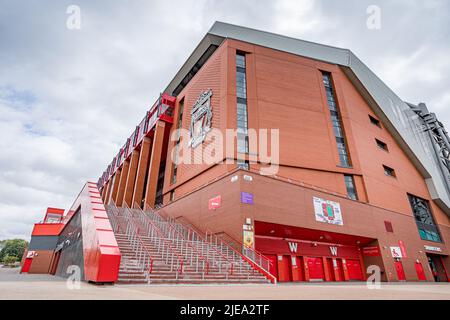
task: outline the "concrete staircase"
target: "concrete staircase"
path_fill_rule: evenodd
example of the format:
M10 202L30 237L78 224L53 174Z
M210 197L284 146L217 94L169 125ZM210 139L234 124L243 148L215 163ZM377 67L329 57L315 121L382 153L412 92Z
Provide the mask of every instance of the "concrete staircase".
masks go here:
M117 208L113 205L106 208L121 252L122 258L120 266L118 283L129 284L147 283L152 284L219 284L234 283L238 284L259 283L270 283L266 275L245 260L238 252L222 243L212 243L198 234L198 232L183 224L165 219L153 212L144 212L139 209Z

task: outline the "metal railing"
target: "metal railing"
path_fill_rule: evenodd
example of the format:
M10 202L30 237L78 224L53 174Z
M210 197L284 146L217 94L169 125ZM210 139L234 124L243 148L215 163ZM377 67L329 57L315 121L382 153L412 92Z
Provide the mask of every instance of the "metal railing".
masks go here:
M182 236L185 240L190 241L200 248L203 254L207 256L208 259L212 261L212 264L218 266L222 269L225 265L227 274L231 275L235 273L246 274L247 278L256 273L255 268L242 257L242 254L235 250L228 244L214 234L207 234L203 235L194 229L176 221L175 219L169 217L165 219L153 210L148 209L145 213L147 217L153 220L166 225L173 230L176 230L177 234Z
M172 244L167 240L156 226L151 224L147 225L145 237L143 240L142 234L143 228L137 224L132 211L125 202L124 207L124 213L130 225L134 225L135 227L133 231L135 232L137 239L138 237L146 248L148 242L157 250L158 254L165 263L165 264L169 266L171 271L175 272L176 278L177 280L183 274L184 270L185 263L183 258L178 254Z
M153 237L155 232L157 233L158 237L166 241L172 249L173 253L185 258L186 266L190 266L190 269L198 273L199 271L202 275L202 278L209 274L210 268L210 264L207 258L205 257L204 252L199 251L196 247L194 247L191 241L188 241L182 238L173 230L169 224L160 217L156 215L154 216L154 220L147 216L141 208L136 205L134 210L138 215L134 218L139 220L141 226L147 237Z
M186 228L171 218L165 219L153 211L144 212L145 216L159 224L161 229L163 230L169 238L178 242L180 241L185 242L197 253L204 257L207 261L211 261L213 266L217 266L219 268L219 272L222 272L224 268L231 274L233 269L232 262L224 255L215 248L211 246L206 242L205 243L204 238L193 230Z
M261 269L270 279L274 284L277 281L275 276L271 274L270 270L271 270L272 261L268 258L259 252L252 248L245 245L241 242L233 238L224 232L224 234L234 242L238 244L242 249L242 253L238 252L231 244L227 244L229 248L234 251L238 254L242 256L242 255L248 259ZM223 239L214 235L217 238L219 238L221 243L227 243Z
M151 255L146 248L144 244L138 235L137 228L133 222L129 221L125 230L125 235L129 242L131 248L134 253L134 258L132 261L135 266L139 268L138 270L144 274L146 281L149 281L150 275L152 273L154 260ZM119 225L119 216L120 212L113 201L112 207L114 212L112 213L108 212L109 217L114 231L117 232ZM129 271L129 266L128 261L122 264L125 271Z
M236 240L224 232L225 235L230 238L234 242L241 248L242 252L240 252L234 248L232 244L228 243L221 238L214 234L208 230L206 230L205 235L205 241L211 244L228 256L232 256L235 261L239 262L241 267L244 263L247 267L249 265L243 261L243 256L247 258L247 263L249 260L263 271L272 282L276 282L276 277L271 274L271 260L252 248L246 246L241 242ZM177 223L187 229L191 230L197 234L202 237L193 227L186 227L181 223ZM183 217L186 221L188 220L184 217ZM193 225L189 222L188 222L191 226Z

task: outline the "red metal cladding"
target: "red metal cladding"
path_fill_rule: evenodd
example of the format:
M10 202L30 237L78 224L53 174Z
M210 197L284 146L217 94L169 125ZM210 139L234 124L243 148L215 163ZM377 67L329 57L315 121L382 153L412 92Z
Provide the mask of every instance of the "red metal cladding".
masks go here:
M153 105L128 139L124 146L122 147L117 156L108 167L99 180L98 187L102 188L121 165L125 159L129 158L133 150L138 147L144 136L148 136L152 133L152 129L156 124L158 120L160 120L169 123L173 123L173 115L176 102L176 98L166 93L162 93L157 101Z
M64 223L36 223L34 226L32 233L32 236L58 236L64 227Z
M95 282L116 282L118 277L121 254L103 204L99 202L97 195L98 191L94 183L87 183L83 188L77 199L75 201L70 211L80 210L82 225L83 248L84 264L85 280Z

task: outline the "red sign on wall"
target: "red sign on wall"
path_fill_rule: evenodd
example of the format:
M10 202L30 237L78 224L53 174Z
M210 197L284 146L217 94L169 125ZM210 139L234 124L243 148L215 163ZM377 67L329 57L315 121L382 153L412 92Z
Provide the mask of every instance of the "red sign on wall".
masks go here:
M209 199L209 201L208 206L209 210L214 210L218 208L220 208L221 204L221 197L219 194L219 196Z
M401 240L398 241L399 245L402 255L403 258L407 258L406 248L403 241Z
M381 255L380 250L378 246L372 246L370 247L366 247L362 248L362 252L364 256L379 256Z

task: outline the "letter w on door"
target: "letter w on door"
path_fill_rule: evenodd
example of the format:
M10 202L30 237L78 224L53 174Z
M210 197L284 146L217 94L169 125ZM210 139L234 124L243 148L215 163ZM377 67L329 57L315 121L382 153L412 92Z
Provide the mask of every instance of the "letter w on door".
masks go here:
M297 253L298 245L298 243L288 242L289 247L291 252L293 253Z
M338 247L330 247L330 251L332 255L333 256L337 256L338 254Z

